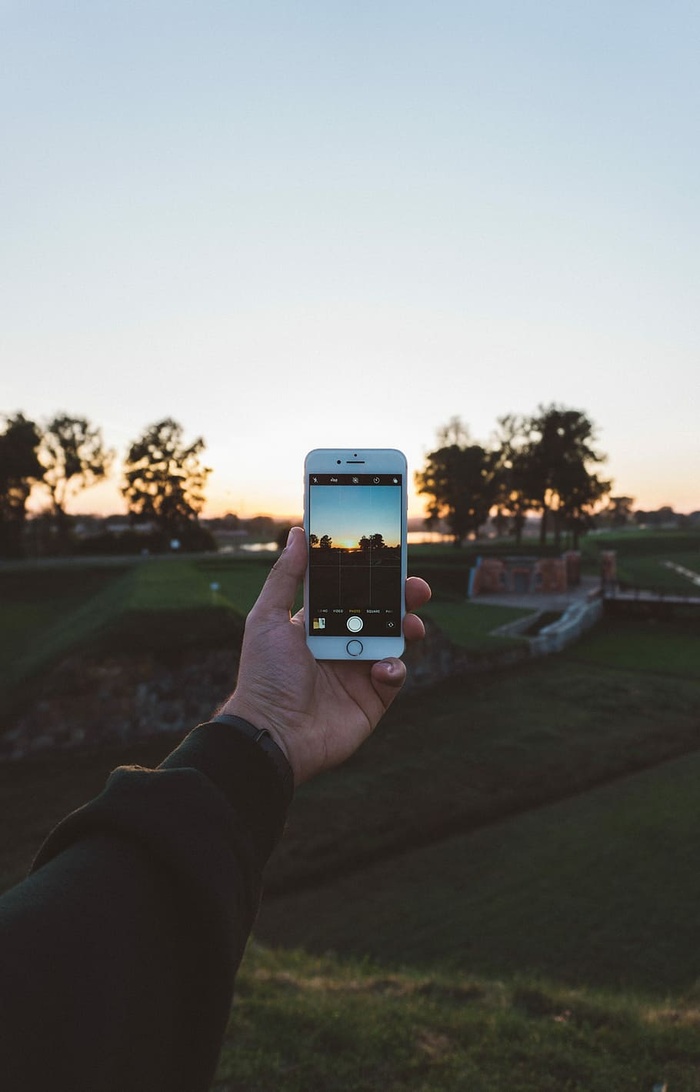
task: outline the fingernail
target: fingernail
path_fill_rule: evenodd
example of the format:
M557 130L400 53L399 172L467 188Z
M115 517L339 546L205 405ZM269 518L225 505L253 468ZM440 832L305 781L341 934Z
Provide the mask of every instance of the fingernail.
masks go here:
M290 528L285 545L285 549L290 546L296 534L296 532L301 530L301 528L295 526L295 527Z

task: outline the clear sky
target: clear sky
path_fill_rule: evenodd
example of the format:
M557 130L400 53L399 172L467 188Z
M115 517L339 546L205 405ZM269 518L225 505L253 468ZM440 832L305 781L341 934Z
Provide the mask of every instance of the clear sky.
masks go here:
M387 546L398 546L401 539L401 487L385 486L354 486L333 487L311 486L310 531L320 539L328 534L336 547L357 548L361 538L381 534Z
M59 411L90 417L120 454L148 425L168 415L183 423L188 438L204 435L211 475L208 512L300 514L303 458L310 447L395 446L407 453L410 472L420 468L438 427L459 414L476 440L486 441L503 413L530 413L550 401L585 410L596 424L616 493L634 496L639 507L700 508L698 417L700 321L700 4L690 0L212 0L0 0L0 279L0 410L44 418ZM115 487L84 493L80 509L119 508Z

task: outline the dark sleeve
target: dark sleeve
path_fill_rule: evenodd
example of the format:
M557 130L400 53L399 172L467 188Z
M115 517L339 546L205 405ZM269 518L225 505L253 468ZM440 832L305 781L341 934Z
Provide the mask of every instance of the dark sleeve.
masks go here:
M103 793L59 824L42 848L30 876L0 899L0 1069L2 1087L18 1092L47 1088L84 1092L199 1092L211 1087L232 998L233 982L258 907L262 869L282 830L292 791L256 743L219 723L196 728L156 771L122 767L112 774Z

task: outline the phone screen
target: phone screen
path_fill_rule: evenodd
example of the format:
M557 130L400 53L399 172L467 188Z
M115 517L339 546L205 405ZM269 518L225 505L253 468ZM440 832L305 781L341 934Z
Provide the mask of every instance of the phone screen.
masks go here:
M403 481L401 473L310 473L308 477L309 574L308 582L309 635L315 637L347 637L357 633L367 637L394 637L401 633L402 577Z

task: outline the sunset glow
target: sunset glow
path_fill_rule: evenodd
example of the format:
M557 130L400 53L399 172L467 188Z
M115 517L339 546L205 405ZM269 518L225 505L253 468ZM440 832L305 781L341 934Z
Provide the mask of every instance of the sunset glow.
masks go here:
M302 463L309 448L328 446L398 447L409 457L409 490L442 425L459 414L476 442L488 442L500 415L530 414L551 401L585 411L596 424L614 494L634 497L637 508L700 509L700 446L697 439L697 353L700 318L696 238L700 224L699 145L691 138L700 108L697 8L621 3L465 5L461 3L353 5L275 5L197 4L95 5L79 0L69 6L11 4L3 16L0 75L4 108L1 410L44 420L60 411L88 416L120 458L145 427L169 415L207 443L207 515L302 517ZM72 500L73 512L121 512L117 462L114 479ZM409 512L422 514L423 500L409 491Z

